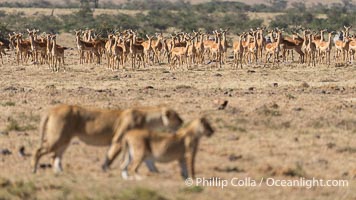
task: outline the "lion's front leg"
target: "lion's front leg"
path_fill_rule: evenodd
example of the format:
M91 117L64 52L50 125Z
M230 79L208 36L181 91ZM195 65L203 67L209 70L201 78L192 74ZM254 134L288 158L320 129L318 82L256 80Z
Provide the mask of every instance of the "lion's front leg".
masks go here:
M188 173L187 164L185 158L181 158L180 160L179 158L179 163L181 171L181 176L185 179L189 178L188 177Z
M197 152L198 143L197 143L193 141L189 141L186 145L185 161L188 169L188 175L189 177L194 179L195 177L195 168L194 168L196 152Z

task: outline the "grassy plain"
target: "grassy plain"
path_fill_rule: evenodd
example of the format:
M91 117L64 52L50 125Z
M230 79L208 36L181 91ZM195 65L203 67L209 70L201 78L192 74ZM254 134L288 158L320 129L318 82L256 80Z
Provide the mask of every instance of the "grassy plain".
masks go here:
M13 153L9 155L0 154L0 199L178 199L299 199L348 199L356 199L356 107L356 64L345 66L325 66L309 67L293 63L284 63L278 68L245 65L244 69L232 70L229 62L220 69L210 69L210 65L196 66L191 70L182 70L170 71L167 64L152 66L133 71L127 65L127 70L109 71L104 64L100 65L89 64L79 65L77 51L71 50L66 53L66 72L51 73L46 65L36 66L28 64L17 66L11 59L0 66L0 150L7 149ZM200 146L196 165L197 177L231 179L248 177L252 179L271 178L292 180L301 178L340 179L349 180L349 187L314 187L310 189L303 187L269 187L264 183L259 187L235 187L229 186L223 189L219 187L187 187L180 177L177 163L163 164L158 165L161 173L157 175L149 174L143 165L140 173L149 176L142 181L124 181L120 176L119 165L116 161L109 172L103 173L100 168L107 148L92 147L74 139L64 156L64 174L54 175L51 169L40 169L36 175L31 173L30 163L30 154L39 144L40 135L37 130L41 114L48 108L59 103L75 104L105 108L123 108L166 104L178 110L184 119L188 121L206 114L217 131L211 138L203 138ZM63 34L59 36L58 43L71 47L75 47L73 35ZM229 101L227 108L220 111L214 102L221 99ZM29 156L21 157L17 153L21 146L25 146L25 151ZM50 157L45 157L41 160L42 164L50 163Z

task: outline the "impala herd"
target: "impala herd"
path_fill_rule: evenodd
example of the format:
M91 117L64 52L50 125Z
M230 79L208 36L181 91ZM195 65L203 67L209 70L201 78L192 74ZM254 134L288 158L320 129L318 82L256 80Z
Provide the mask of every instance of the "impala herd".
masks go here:
M221 68L223 64L228 64L229 48L232 48L233 58L231 63L233 68L241 68L245 65L266 65L270 64L274 66L284 62L294 62L294 51L299 55L298 63L313 66L320 64L331 65L332 56L336 63L350 64L354 62L356 49L356 35L350 35L351 26L344 26L342 30L337 33L324 30L317 32L301 28L289 35L284 34L284 31L280 29L266 30L266 28L257 28L237 35L237 39L230 44L227 38L228 29L215 30L210 34L194 31L190 33L181 32L165 36L161 33L157 33L153 36L147 35L143 38L138 36L137 32L128 30L108 34L107 38L103 38L92 30L75 31L75 35L80 64L94 63L101 64L104 58L107 64L107 68L114 71L129 65L134 69L164 62L168 63L171 69L184 68L189 69L193 67L211 63L215 63L215 67ZM11 48L16 56L17 65L26 63L30 61L37 66L47 64L52 72L58 72L61 66L65 70L64 52L70 48L58 45L56 41L56 35L43 33L39 35L39 30L27 30L28 38L24 38L22 33L9 34L9 39L0 38L0 59ZM333 56L331 52L333 46L335 50Z

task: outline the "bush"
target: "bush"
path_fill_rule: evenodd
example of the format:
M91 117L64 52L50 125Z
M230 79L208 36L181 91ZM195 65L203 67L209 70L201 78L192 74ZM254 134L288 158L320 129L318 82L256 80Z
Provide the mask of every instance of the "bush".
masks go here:
M330 30L339 30L344 25L356 25L356 7L348 0L343 0L343 4L334 4L330 7L320 4L308 9L304 3L293 3L291 8L287 10L286 14L281 15L277 16L273 21L272 19L270 26L273 27L287 28L291 26L296 26L301 25L307 28L318 30L326 28ZM316 15L319 14L326 14L326 18L321 18Z

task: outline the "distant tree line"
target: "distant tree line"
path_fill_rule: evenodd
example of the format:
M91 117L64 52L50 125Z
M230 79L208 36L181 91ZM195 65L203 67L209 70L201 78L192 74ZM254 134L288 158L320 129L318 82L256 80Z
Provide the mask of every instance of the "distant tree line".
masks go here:
M0 12L0 28L3 34L10 31L23 31L27 28L37 28L47 32L67 32L76 29L94 28L101 30L105 33L112 30L127 29L129 28L137 30L142 33L151 33L161 31L168 31L177 30L188 31L202 29L205 31L211 31L218 28L230 28L231 32L240 32L248 30L251 28L262 26L263 19L250 19L247 12L274 12L283 13L274 18L270 23L270 27L290 28L302 26L316 30L327 28L331 30L338 30L344 25L352 25L356 26L356 7L351 0L343 0L339 3L329 5L317 4L308 8L304 3L298 2L287 6L287 0L268 0L269 4L261 4L252 6L237 2L229 2L213 1L206 3L193 5L183 0L179 1L147 0L148 1L130 0L123 4L117 5L112 5L120 9L143 10L147 12L140 12L134 15L120 14L113 15L103 14L94 16L93 10L89 7L82 7L77 11L70 14L57 16L49 15L37 15L29 17L20 12L6 15L4 11ZM36 7L46 7L53 4L44 0L41 6L36 5ZM68 2L67 6L72 6ZM35 7L35 3L30 5Z
M190 10L181 10L177 11L165 10L151 10L134 15L122 14L110 15L106 14L102 14L94 16L93 10L89 8L82 8L77 11L70 14L57 16L39 15L28 17L22 12L7 14L4 11L0 12L0 28L2 27L3 32L10 31L23 31L29 28L37 28L43 31L50 32L66 32L77 29L93 28L104 32L123 29L135 29L142 33L150 33L173 30L189 31L201 29L205 31L211 31L221 27L222 28L230 27L233 32L240 32L249 28L261 26L263 21L262 19L250 19L246 12L217 13L208 14Z

